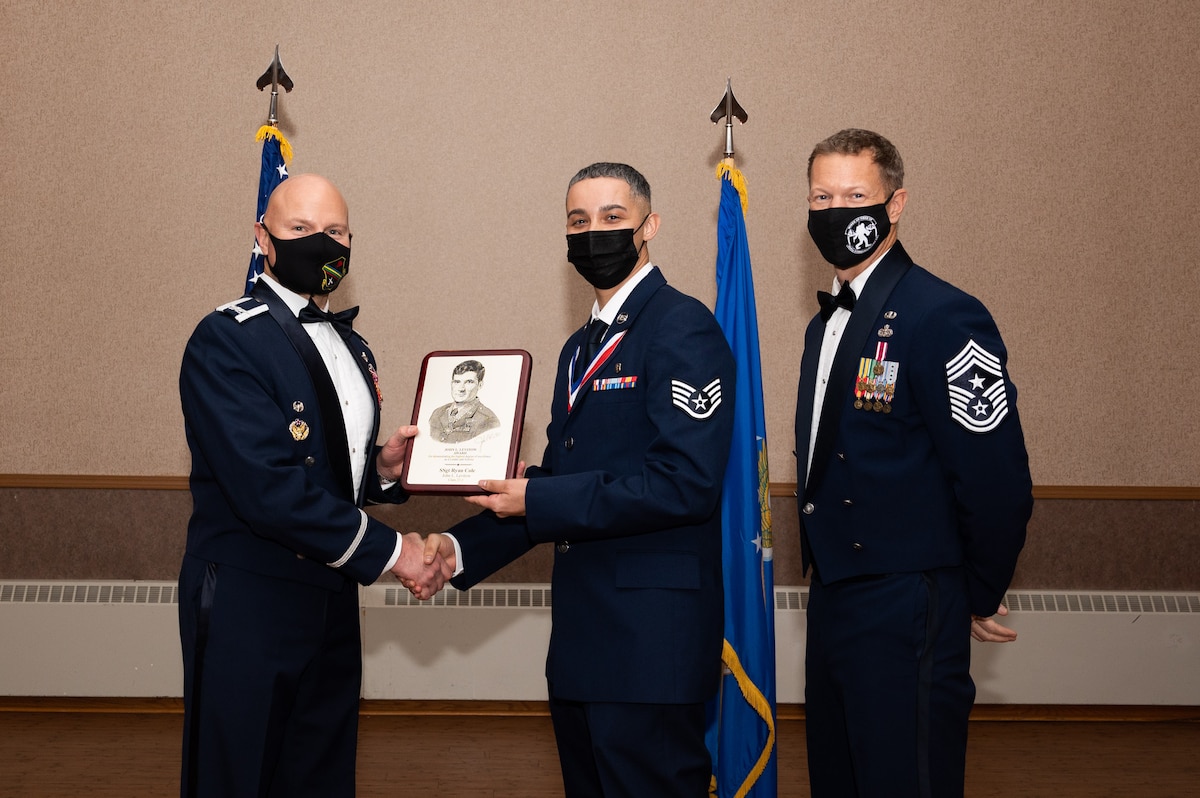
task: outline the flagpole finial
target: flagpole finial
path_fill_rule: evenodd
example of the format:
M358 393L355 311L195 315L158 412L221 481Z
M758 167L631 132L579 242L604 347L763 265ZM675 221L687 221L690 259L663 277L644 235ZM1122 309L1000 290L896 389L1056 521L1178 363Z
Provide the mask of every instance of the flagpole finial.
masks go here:
M281 85L287 93L294 89L294 83L283 68L279 58L279 47L277 43L275 50L273 61L255 84L261 92L267 85L271 85L271 96L267 124L272 127L276 126L278 121L277 108L278 89Z
M748 115L735 99L731 86L731 79L727 77L727 85L725 95L710 114L711 121L716 125L723 117L726 121L726 138L724 156L727 160L732 160L734 156L733 139L733 121L736 117L743 125L748 119Z

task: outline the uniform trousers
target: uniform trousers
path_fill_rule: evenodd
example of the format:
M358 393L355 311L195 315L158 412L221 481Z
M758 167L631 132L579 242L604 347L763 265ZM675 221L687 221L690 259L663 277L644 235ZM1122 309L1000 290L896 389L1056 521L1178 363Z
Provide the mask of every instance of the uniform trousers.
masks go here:
M185 728L182 794L185 798L349 798L355 791L355 762L361 674L358 586L348 582L337 592L300 582L273 578L185 556L180 577L180 621L185 680Z
M945 568L924 572L852 578L825 585L813 578L807 611L806 720L810 782L813 798L939 798L963 795L968 718L976 693L970 674L970 617L963 568Z
M704 740L705 704L661 704L564 701L551 696L550 708L564 781L565 798L706 798L711 779L711 761Z

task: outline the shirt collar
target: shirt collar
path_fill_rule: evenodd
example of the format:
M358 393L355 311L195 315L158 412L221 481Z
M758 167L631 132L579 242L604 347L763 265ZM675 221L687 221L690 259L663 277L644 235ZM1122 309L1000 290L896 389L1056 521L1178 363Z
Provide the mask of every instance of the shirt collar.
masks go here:
M298 316L301 310L311 302L303 296L283 286L279 282L264 271L260 275L258 279L266 281L268 285L287 305L294 316ZM317 304L320 309L327 310L329 301L326 295L323 307Z
M639 283L647 277L656 267L648 261L635 275L624 284L618 292L614 294L601 310L598 305L598 301L594 301L591 312L591 319L599 319L611 326L622 306Z
M856 297L861 297L864 288L873 272L881 261L891 249L890 247L878 255L872 263L864 271L859 274L850 282L850 286L854 292ZM841 288L841 282L835 274L832 293L836 294Z

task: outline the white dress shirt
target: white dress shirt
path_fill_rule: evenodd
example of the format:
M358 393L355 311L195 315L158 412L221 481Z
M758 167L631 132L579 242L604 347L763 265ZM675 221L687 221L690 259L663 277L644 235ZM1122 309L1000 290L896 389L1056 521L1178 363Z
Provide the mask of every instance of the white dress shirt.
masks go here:
M373 397L353 354L343 339L329 322L301 324L319 352L334 386L342 413L346 434L346 444L350 460L356 500L362 495L368 457L373 454L374 442L371 438L374 425L375 407ZM309 300L283 286L264 271L261 276L297 317ZM402 540L398 532L394 553L383 573L391 569L399 558L402 544ZM328 310L328 297L314 297L314 301L323 300L325 306L317 305L323 310Z
M806 479L812 468L812 461L821 413L828 382L833 363L845 329L852 313L839 305L825 324L825 332L822 342L818 363L807 458ZM860 297L871 275L888 250L877 256L872 263L849 283L856 297ZM831 293L835 295L841 290L841 281L835 276Z

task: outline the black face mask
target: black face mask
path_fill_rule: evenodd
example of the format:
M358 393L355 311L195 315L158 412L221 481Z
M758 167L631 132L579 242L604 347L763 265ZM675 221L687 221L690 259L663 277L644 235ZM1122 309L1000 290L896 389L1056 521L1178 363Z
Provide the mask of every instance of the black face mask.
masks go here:
M350 248L341 244L330 236L321 232L294 239L279 239L267 231L273 245L275 257L274 262L270 264L273 276L285 287L300 294L327 295L335 289L349 271Z
M809 211L808 232L824 258L838 269L848 269L863 262L872 255L891 230L891 223L885 206L891 201L891 196L883 203L867 207L833 208Z
M581 276L596 288L604 290L617 286L631 273L640 256L640 250L634 243L634 234L641 229L649 215L647 215L636 229L594 230L566 235L568 252L567 257Z

